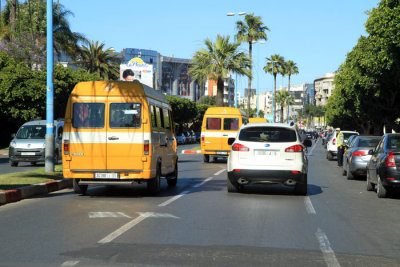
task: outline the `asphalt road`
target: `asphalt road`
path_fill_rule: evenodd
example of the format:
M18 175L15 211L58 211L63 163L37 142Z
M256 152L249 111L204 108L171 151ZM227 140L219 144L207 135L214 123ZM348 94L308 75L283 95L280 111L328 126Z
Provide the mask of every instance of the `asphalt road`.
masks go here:
M192 266L393 266L400 266L400 196L379 200L374 192L367 192L364 180L346 181L336 163L325 160L325 151L318 142L309 152L308 196L294 196L290 187L249 186L241 194L228 194L226 190L226 160L206 164L202 162L202 155L179 155L179 181L176 188L169 188L163 180L161 193L157 196L148 195L144 184L125 187L91 187L85 196L76 195L69 189L7 205L0 207L0 265L9 266Z

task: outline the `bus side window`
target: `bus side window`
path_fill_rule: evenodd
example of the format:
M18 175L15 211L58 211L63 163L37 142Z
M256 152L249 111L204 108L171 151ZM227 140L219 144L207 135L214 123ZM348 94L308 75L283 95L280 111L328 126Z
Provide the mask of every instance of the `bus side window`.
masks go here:
M167 109L165 109L163 110L164 120L165 128L169 130L171 130L171 126L169 113Z
M155 106L153 105L151 105L151 122L152 128L157 128L156 113Z
M159 128L164 128L164 123L163 110L159 107L157 107L157 124Z

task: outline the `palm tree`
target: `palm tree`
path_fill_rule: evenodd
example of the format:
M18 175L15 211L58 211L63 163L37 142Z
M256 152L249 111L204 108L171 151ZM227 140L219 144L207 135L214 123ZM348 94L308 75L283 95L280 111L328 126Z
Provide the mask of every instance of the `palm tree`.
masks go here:
M119 54L117 53L111 48L104 49L105 44L92 41L91 43L87 42L87 46L83 46L82 49L81 59L74 63L81 66L86 69L91 73L96 73L102 78L106 80L116 79L119 75L119 67L117 63L120 58Z
M291 85L290 81L291 75L299 73L298 68L296 64L296 63L291 60L288 60L285 64L285 75L289 76L288 77L288 91L290 95L290 85ZM288 104L288 117L289 115L289 106Z
M205 42L206 48L203 48L196 52L193 58L192 64L189 69L189 73L193 79L197 79L200 82L204 82L209 78L217 81L217 95L216 106L223 106L224 78L227 77L230 72L235 72L241 75L245 75L251 78L251 74L249 70L250 64L250 60L246 54L238 51L239 43L229 43L230 36L225 37L218 34L215 43L208 39Z
M291 95L290 94L288 91L280 90L277 95L276 100L276 101L280 106L280 122L283 123L283 115L284 107L288 106L289 104L293 104L294 102L293 96ZM289 121L289 117L287 117L287 121Z
M245 21L237 21L236 25L238 30L236 38L239 42L247 42L249 45L249 57L252 61L252 44L260 40L267 40L267 36L265 32L270 29L261 21L261 17L257 16L254 16L254 14L250 14L245 16ZM248 81L248 107L247 105L248 113L248 117L250 114L250 110L251 88L251 75ZM252 66L250 63L250 75L252 72Z
M284 62L284 57L281 56L277 54L273 54L270 58L266 58L267 60L267 64L264 68L264 71L273 75L274 79L274 90L273 99L274 103L273 112L273 117L274 123L276 120L276 108L277 104L275 100L276 100L276 78L277 74L282 74L282 76L285 72Z

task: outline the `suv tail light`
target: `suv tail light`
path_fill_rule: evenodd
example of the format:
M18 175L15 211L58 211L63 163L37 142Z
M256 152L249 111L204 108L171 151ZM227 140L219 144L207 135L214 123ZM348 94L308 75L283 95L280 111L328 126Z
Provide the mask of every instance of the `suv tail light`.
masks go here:
M336 139L333 139L332 144L335 145L336 145Z
M144 155L149 155L149 140L144 140Z
M232 147L232 151L244 151L248 152L249 150L249 148L239 143L235 143Z
M355 157L361 156L365 156L368 155L366 151L356 151L351 155Z
M285 149L285 152L303 152L303 147L300 145L294 145L292 146L291 146Z
M64 140L63 148L64 150L64 155L69 155L69 147L70 143L69 145L69 140Z
M385 167L396 167L395 160L395 156L394 156L393 152L389 152L385 162Z

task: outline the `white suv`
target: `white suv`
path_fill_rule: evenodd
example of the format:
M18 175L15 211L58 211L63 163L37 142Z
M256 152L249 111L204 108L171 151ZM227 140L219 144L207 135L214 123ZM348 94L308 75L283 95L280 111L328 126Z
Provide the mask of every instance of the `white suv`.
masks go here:
M332 135L332 136L327 144L327 154L326 158L330 161L334 159L337 155L337 140L336 131L334 131ZM359 135L359 133L355 131L341 131L343 134L344 139L344 143L347 144L347 140L348 140L350 136L355 135Z
M311 140L305 140L303 145L296 128L287 124L275 123L248 123L240 128L237 138L229 138L228 143L232 145L227 164L227 188L228 192L239 192L246 184L276 184L294 186L296 194L307 195L307 167L306 146L312 146Z

